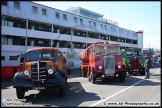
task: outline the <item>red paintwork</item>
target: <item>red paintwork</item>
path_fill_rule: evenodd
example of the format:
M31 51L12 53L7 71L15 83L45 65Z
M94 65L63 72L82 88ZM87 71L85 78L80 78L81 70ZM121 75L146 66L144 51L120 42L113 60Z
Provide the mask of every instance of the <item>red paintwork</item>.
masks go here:
M137 58L132 58L132 69L139 69L139 59Z
M79 56L82 62L81 64L82 72L87 72L85 73L89 72L89 75L91 71L101 73L97 75L99 76L102 75L104 72L104 66L103 57L106 55L96 56L88 54L90 53L90 48L96 46L105 46L104 42L98 42L94 44L93 44L81 52ZM125 64L124 66L122 63L122 56L120 55L113 55L115 58L115 73L119 73L124 70L126 70ZM109 46L119 46L119 44L106 44ZM120 64L121 66L121 67L119 70L117 66ZM98 66L102 66L102 69L98 69ZM116 77L114 76L116 75L112 76L110 77ZM87 70L88 68L89 66L89 70ZM87 69L82 69L85 68Z

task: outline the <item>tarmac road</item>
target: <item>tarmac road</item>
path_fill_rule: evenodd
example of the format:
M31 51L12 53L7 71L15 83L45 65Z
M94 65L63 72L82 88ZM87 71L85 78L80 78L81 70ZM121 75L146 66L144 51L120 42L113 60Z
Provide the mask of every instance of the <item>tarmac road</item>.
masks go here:
M65 97L61 97L60 98L58 89L52 89L39 91L35 90L30 90L27 92L25 94L26 103L32 103L32 106L45 106L49 107L62 106L94 106L104 106L108 107L117 106L123 106L127 107L134 106L153 106L151 107L161 106L161 74L161 69L159 64L155 64L155 66L154 67L150 69L151 75L150 79L144 79L144 76L137 75L135 76L129 76L128 74L124 83L119 82L118 80L114 80L110 79L104 82L100 82L96 84L91 84L93 83L89 82L87 78L82 78L80 75L80 71L77 69L73 70L71 74L68 78L68 82L67 86L66 91L65 90L66 95ZM17 99L16 94L16 90L12 85L12 81L2 81L1 94L2 92L2 98L11 99ZM12 101L7 101L7 104L10 104L10 106L14 106ZM24 103L20 101L19 101L16 103Z

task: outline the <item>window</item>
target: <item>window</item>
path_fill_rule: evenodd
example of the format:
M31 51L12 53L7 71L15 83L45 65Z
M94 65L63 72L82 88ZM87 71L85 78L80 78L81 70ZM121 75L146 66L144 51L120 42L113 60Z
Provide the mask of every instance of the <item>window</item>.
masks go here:
M126 30L126 35L128 35L127 31Z
M124 34L124 31L122 29L122 34Z
M130 35L130 32L128 30L128 35Z
M93 22L94 27L96 27L96 22Z
M58 18L59 20L60 15L57 11L56 13L56 18Z
M42 15L46 15L46 9L42 9Z
M9 60L17 60L17 56L9 56Z
M13 39L11 38L6 38L5 41L6 44L9 45L13 45Z
M105 24L105 30L107 30L107 26Z
M63 19L66 20L67 20L67 15L65 14L63 14Z
M101 24L101 29L103 29L103 24Z
M106 40L108 40L108 36L106 36Z
M110 27L111 31L113 31L113 29L114 28Z
M14 8L19 9L20 9L20 2L16 1L14 1Z
M1 56L1 60L5 60L5 56Z
M119 28L119 33L121 33L121 30Z
M5 38L2 34L1 36L1 44L4 45L5 45Z
M38 44L44 44L44 41L40 40L39 39Z
M37 8L38 7L34 6L31 8L33 9L33 13L37 13Z
M80 19L80 24L83 25L83 19Z
M2 5L7 6L7 1L1 1Z
M31 25L31 29L34 30L35 29L35 25Z
M78 23L77 18L78 17L74 17L74 23Z
M116 32L116 28L114 26L114 32Z
M89 22L89 26L91 27L92 26L92 22L90 20Z
M31 40L30 42L30 46L34 46L34 40Z

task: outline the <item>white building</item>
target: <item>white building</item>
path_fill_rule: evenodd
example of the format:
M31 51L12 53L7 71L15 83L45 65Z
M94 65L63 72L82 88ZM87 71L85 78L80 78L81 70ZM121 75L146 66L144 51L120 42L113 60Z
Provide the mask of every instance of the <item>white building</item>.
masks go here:
M117 22L116 22L103 18L103 15L81 8L80 7L76 8L70 8L65 11L60 10L49 7L32 2L26 1L2 1L1 4L1 17L2 21L1 28L1 40L2 45L1 58L2 66L15 66L20 65L20 57L21 59L20 53L24 53L27 49L35 47L58 47L62 52L66 52L64 54L69 63L70 60L69 55L71 53L70 44L72 39L72 46L73 44L72 53L75 56L72 60L74 64L73 66L74 68L79 67L81 62L78 55L81 51L91 44L99 41L104 43L107 39L111 43L118 43L124 47L130 47L143 48L143 32L138 30L138 32L122 28L117 26Z

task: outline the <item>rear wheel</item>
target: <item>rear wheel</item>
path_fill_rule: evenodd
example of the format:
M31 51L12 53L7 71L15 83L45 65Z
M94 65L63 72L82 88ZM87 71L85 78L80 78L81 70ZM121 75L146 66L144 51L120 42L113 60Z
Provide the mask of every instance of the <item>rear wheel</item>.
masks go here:
M23 99L25 94L25 90L22 88L16 88L17 98L19 99Z
M122 82L126 81L125 80L126 75L126 71L122 71L119 77L119 81Z

